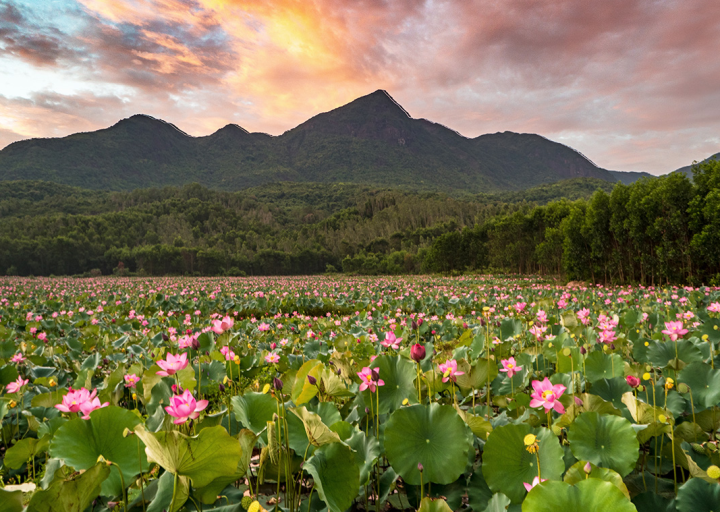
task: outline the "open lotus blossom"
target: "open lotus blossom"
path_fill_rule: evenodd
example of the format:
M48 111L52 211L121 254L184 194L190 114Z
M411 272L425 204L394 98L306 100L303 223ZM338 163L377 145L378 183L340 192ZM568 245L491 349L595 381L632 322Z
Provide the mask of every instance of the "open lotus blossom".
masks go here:
M381 343L384 347L388 348L392 348L395 350L399 350L399 345L403 338L397 338L393 332L391 330L385 334L385 339Z
M541 479L537 476L533 479L532 483L523 482L524 487L525 487L528 492L537 485L541 482L547 481L547 479Z
M500 371L506 373L509 378L512 378L514 374L519 372L522 370L522 366L518 366L514 357L510 357L509 359L505 359L501 360L503 367Z
M217 320L213 321L212 330L214 332L217 334L221 334L226 331L230 330L234 325L234 320L228 316L226 316L221 320Z
M235 356L235 354L229 347L225 346L220 349L221 354L225 356L225 360L228 361L233 360Z
M26 360L26 358L20 353L18 353L16 354L10 358L10 362L17 364L22 362Z
M168 352L166 360L157 361L157 365L163 370L155 373L164 377L171 376L187 367L188 363L187 358L187 354L183 353L177 356Z
M456 380L456 376L465 374L462 372L457 372L457 360L451 359L442 364L438 364L438 370L443 374L442 382L446 384L451 378L454 383Z
M361 372L357 372L357 374L360 378L362 382L361 383L359 389L361 391L368 389L373 393L375 392L377 386L384 386L384 381L378 378L380 374L374 375L373 370L368 367L364 367Z
M598 335L598 339L601 343L608 344L612 343L617 339L615 331L611 330L602 330Z
M708 305L707 311L716 313L720 312L720 302L713 302L715 303L711 303L709 307Z
M270 353L265 357L265 361L268 363L278 363L280 360L280 356L276 353Z
M675 321L665 322L666 329L661 331L662 333L668 335L672 341L675 341L683 336L688 333L688 330L684 328L683 322L681 321Z
M583 308L577 312L577 316L580 320L583 325L587 325L588 324L590 320L589 319L590 312L587 308Z
M90 413L95 410L101 408L107 407L109 404L109 402L101 403L98 397L94 397L90 400L88 400L80 404L80 410L83 415L82 419L86 420L90 419Z
M14 393L19 390L30 381L19 376L16 381L8 383L5 390L9 393Z
M534 380L532 384L534 391L531 395L530 407L534 408L543 406L546 411L553 409L562 415L565 411L564 407L559 400L567 388L561 384L553 385L547 377L542 381Z
M69 390L67 394L62 398L62 403L54 406L60 411L68 413L77 413L81 412L84 420L89 418L89 413L98 408L109 406L109 402L101 404L97 396L97 389L90 391L83 387L79 390Z
M125 374L124 377L125 383L125 387L130 388L134 388L136 385L140 380L140 378L135 374Z
M176 418L172 423L179 424L185 423L188 419L197 419L199 415L208 405L208 400L203 400L197 401L189 390L185 390L181 395L173 395L170 399L170 405L165 407L166 412L170 415Z
M270 325L264 322L263 322L258 325L258 330L262 332L264 332L270 330Z

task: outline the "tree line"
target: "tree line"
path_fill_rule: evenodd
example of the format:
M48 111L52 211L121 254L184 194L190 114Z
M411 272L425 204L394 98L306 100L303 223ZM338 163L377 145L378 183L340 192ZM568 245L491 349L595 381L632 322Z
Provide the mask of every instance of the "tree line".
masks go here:
M624 185L580 178L521 192L454 196L338 184L276 184L234 193L209 190L198 185L108 193L87 191L37 182L0 183L0 272L21 275L78 275L90 273L151 275L280 275L337 272L364 274L444 273L497 270L525 273L562 274L568 279L612 283L718 283L720 279L720 163L713 161L695 165L693 181L681 172Z

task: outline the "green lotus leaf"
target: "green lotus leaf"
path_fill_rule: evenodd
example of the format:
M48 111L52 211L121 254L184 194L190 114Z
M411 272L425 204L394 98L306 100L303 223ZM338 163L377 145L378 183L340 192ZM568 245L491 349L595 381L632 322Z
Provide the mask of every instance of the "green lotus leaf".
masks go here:
M464 375L457 375L456 385L465 391L473 389L478 389L485 386L496 378L499 370L497 364L494 360L482 359L477 359L475 366L470 366L465 360L461 360L458 365L458 371L463 371Z
M502 493L495 493L488 502L488 504L484 511L485 512L506 512L511 505L511 501L507 496Z
M676 505L678 512L717 512L720 508L720 486L716 483L710 483L698 478L692 478L679 488L677 496Z
M560 480L565 468L563 457L564 453L556 436L549 430L545 428L534 429L529 425L523 423L515 425L511 424L496 428L489 436L483 452L482 472L489 488L495 492L501 492L508 496L513 503L520 503L527 492L523 483L531 483L538 474L536 454L529 453L524 443L525 436L531 433L537 436L539 448L538 454L540 461L541 476L545 479Z
M546 512L569 511L596 512L636 512L636 508L624 494L612 483L594 478L589 478L581 481L577 485L572 486L564 482L548 481L535 486L528 494L522 506L522 512Z
M39 394L33 397L31 403L32 407L43 407L50 408L62 402L62 398L68 393L67 389L60 389L55 391Z
M310 412L304 407L300 407L289 410L301 420L305 429L305 433L310 444L316 447L331 443L342 442L338 434L330 430L328 426L324 424L321 417L317 414Z
M363 431L355 431L351 437L345 443L355 451L355 457L360 473L360 485L364 485L368 482L371 470L381 453L380 444L376 438L371 436L367 436Z
M653 367L664 368L676 357L676 347L673 341L661 342L650 342L647 352L647 360ZM695 344L688 340L681 340L677 342L677 358L687 364L703 361L703 356L700 350Z
M586 355L585 370L587 380L592 383L604 379L612 379L618 376L623 376L624 368L624 362L621 356L617 354L608 355L598 351L593 351Z
M189 437L177 431L150 433L142 425L138 425L134 430L146 446L145 451L150 461L156 462L167 471L177 475L188 477L192 480L193 486L200 488L209 484L218 477L234 475L242 454L242 449L240 444L236 439L232 438L222 426L211 427L204 429L195 437Z
M49 437L44 437L40 439L32 438L26 438L19 441L6 451L4 461L4 465L13 469L18 469L26 462L30 459L47 450L49 443Z
M587 478L594 478L606 481L611 483L621 490L626 497L630 500L630 494L620 475L612 469L604 468L591 464L591 470L589 474L585 472L586 461L579 461L567 470L562 480L570 485L574 485Z
M231 400L232 408L236 418L240 422L247 428L256 434L258 434L266 428L267 422L273 420L273 415L277 413L278 409L278 403L272 395L254 392L250 392L240 396L234 396Z
M632 388L627 383L625 377L619 376L612 379L603 379L593 382L592 386L590 390L590 394L598 396L604 400L613 404L616 408L621 409L623 406L623 400L622 400L624 393L632 392Z
M318 448L313 455L304 465L303 469L312 475L316 491L328 507L329 512L343 512L351 506L358 492L360 475L355 455L349 447L341 443L331 443Z
M637 495L632 499L632 503L636 506L637 512L677 512L674 499L672 500L661 496L652 491L648 491Z
M474 438L470 429L463 421L452 406L434 403L429 405L416 405L399 409L390 416L386 424L384 444L387 458L394 469L405 481L412 485L419 485L421 480L418 463L424 466L423 481L441 484L448 484L456 480L465 469Z
M398 409L406 398L413 402L417 401L417 391L415 386L416 372L415 364L409 360L400 356L392 356L382 355L375 359L369 367L379 369L379 378L384 381L384 386L378 386L380 414L388 413ZM369 399L372 399L376 407L378 397L366 390L363 394L367 406L370 407Z
M459 415L470 428L474 435L486 441L488 436L492 431L492 424L488 421L481 417L473 415L461 409L459 406L455 405L455 408Z
M216 478L210 483L204 487L195 489L194 494L199 497L204 504L213 504L217 499L217 497L226 486L242 478L246 473L249 466L254 446L257 440L257 436L249 429L244 429L239 433L238 437L242 450L242 455L238 463L235 473L229 476L223 476Z
M23 495L22 491L6 491L0 488L0 512L22 512L24 507L23 504Z
M100 493L103 483L110 473L110 467L103 463L99 463L92 466L83 473L66 480L61 479L54 482L48 489L35 492L32 497L28 506L28 512L83 512Z
M147 512L177 512L186 502L189 496L190 487L188 478L184 477L178 477L177 485L175 485L175 478L173 474L167 471L162 474L158 480L155 496L147 508ZM175 503L170 511L173 495L175 491ZM216 494L215 499L218 499Z
M685 367L680 373L678 377L678 382L683 383L690 387L692 398L696 408L709 408L717 405L720 401L720 370L712 369L710 365L700 362L696 362Z
M492 497L493 493L490 489L485 481L483 473L480 467L475 467L467 483L467 490L468 504L475 512L476 510L483 511L487 506L489 501Z
M301 405L311 400L317 394L318 390L317 385L310 384L307 378L308 374L317 380L321 378L320 376L324 368L324 364L315 359L311 359L303 364L297 372L292 389L292 400L297 405Z
M601 415L595 412L588 412L580 415L568 429L568 439L573 455L579 460L589 461L599 466L612 469L624 477L632 471L639 456L639 445L636 434L629 421L621 417L609 415Z
M92 411L89 421L77 418L64 423L56 432L51 442L49 452L51 456L63 460L65 464L78 470L86 470L94 466L100 456L116 464L121 468L125 482L129 484L140 471L141 467L144 472L148 469L148 463L141 445L139 450L138 439L132 436L124 437L123 433L126 428L132 430L140 423L140 419L133 413L119 407L110 406ZM122 492L120 475L117 466L111 466L110 475L102 484L102 496L119 496Z
M420 508L419 506L418 512L452 512L452 509L444 499L441 498L437 499L426 497L421 500Z

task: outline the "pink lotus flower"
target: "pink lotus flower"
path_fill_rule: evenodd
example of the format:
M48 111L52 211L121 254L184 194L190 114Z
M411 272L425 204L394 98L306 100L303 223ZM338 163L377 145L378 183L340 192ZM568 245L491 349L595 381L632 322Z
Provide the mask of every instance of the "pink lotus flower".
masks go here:
M101 403L97 397L95 397L91 400L88 400L80 404L80 410L83 414L82 419L86 420L90 419L90 413L95 410L101 408L107 407L109 404L109 402Z
M213 322L212 331L217 334L221 334L226 331L230 330L234 325L234 320L228 316L226 316L221 320L216 320Z
M599 341L602 343L609 344L615 341L616 339L616 333L612 330L602 330L598 335Z
M176 418L172 423L179 424L185 423L188 419L197 419L199 415L208 405L208 400L203 400L197 401L189 390L185 390L182 395L173 395L170 399L170 406L166 406L165 409L168 414Z
M532 384L534 391L531 395L530 407L534 408L542 406L547 411L553 409L562 415L565 411L564 406L560 403L559 399L567 388L561 384L553 385L547 377L542 381L534 380Z
M60 411L68 413L75 413L82 412L84 420L89 418L89 413L98 408L109 406L109 402L101 404L97 398L97 388L91 393L84 387L79 390L71 390L62 398L62 403L54 406Z
M187 358L187 354L183 353L178 356L168 353L167 356L167 360L163 360L157 361L157 365L163 370L155 373L164 377L171 376L187 367L188 363Z
M141 380L140 379L136 374L125 374L124 377L125 383L125 387L130 388L135 388L137 383Z
M629 386L633 388L637 388L640 384L640 379L634 376L630 375L626 376L626 381Z
M265 361L268 363L277 363L280 361L280 357L278 354L274 353L270 353L265 357Z
M583 308L577 312L577 316L580 320L583 325L587 325L588 324L590 320L589 319L590 312L587 308Z
M19 376L16 381L8 383L5 390L9 393L14 393L21 389L25 385L30 381Z
M438 370L442 373L443 377L442 382L446 384L451 378L454 383L456 380L456 376L465 374L462 372L457 372L457 360L451 359L442 364L438 364Z
M522 370L522 366L518 366L514 357L510 357L509 359L505 359L501 360L503 367L499 372L505 372L509 378L512 378L514 374Z
M395 351L399 349L399 345L403 338L397 338L393 332L391 330L385 334L385 339L381 343L384 347L388 348L392 347Z
M364 367L361 372L356 372L362 381L359 388L360 392L370 388L371 393L375 392L377 386L384 386L384 381L379 378L379 374L378 370L373 371L368 367Z
M229 347L225 346L220 349L221 355L222 353L225 357L226 361L234 360L235 356L235 354Z
M665 322L666 329L661 331L662 333L668 335L672 341L676 341L679 338L688 333L688 329L684 329L683 323L680 319L680 321Z
M524 482L523 483L524 486L528 492L537 485L541 482L547 481L547 479L540 479L540 478L536 476L531 484Z
M26 358L20 353L18 353L11 357L10 362L15 363L20 363L26 360Z
M720 302L716 302L710 304L707 309L709 312L713 312L717 313L720 312Z
M264 332L270 330L270 325L266 323L263 322L259 324L258 329L259 331Z

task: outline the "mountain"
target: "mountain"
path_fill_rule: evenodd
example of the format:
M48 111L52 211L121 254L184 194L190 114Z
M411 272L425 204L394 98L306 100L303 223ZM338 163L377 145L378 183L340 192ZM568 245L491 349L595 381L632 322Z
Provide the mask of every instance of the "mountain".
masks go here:
M628 185L642 178L653 178L657 176L655 176L649 173L645 172L621 171L609 171L616 180Z
M691 179L693 178L693 174L692 169L693 165L689 165L680 168L672 172L675 173L683 173L687 175ZM713 160L720 160L720 153L717 153L698 163L704 163Z
M584 177L614 182L618 179L609 171L600 168L577 151L538 135L504 132L468 138L442 125L423 119L415 119L385 91L379 90L332 111L320 114L279 136L250 132L236 125L228 125L209 136L191 137L174 125L145 115L135 115L106 129L54 139L32 139L13 143L0 152L0 180L40 180L93 189L124 190L172 185L177 186L193 182L215 189L238 190L278 181L351 183L400 187L424 190L481 192L524 189L565 179Z

